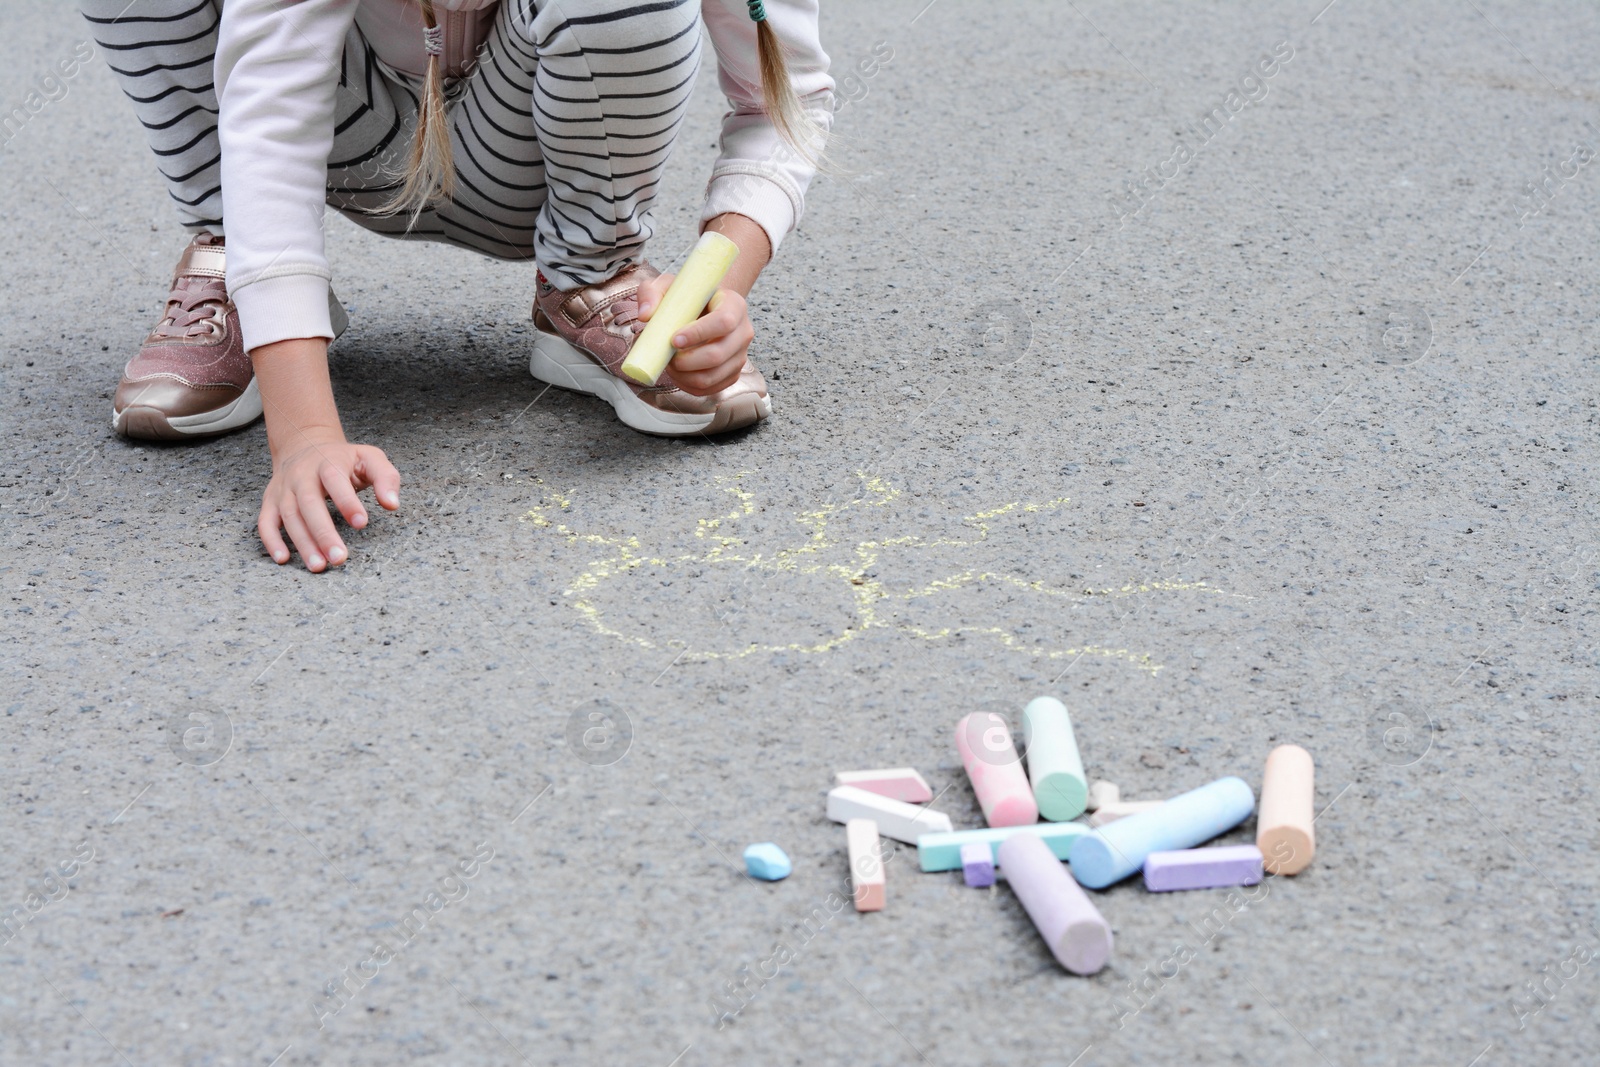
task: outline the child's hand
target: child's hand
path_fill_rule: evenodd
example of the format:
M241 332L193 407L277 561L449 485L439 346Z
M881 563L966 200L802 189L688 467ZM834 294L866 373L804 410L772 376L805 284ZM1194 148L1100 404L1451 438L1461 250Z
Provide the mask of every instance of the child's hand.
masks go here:
M324 502L330 498L352 529L362 529L369 521L357 493L371 486L381 506L392 511L399 507L400 474L380 449L371 446L350 444L341 439L304 444L299 450L274 459L273 475L265 492L257 529L264 547L278 564L286 564L291 556L279 529L286 530L309 571L318 572L346 561L348 554Z
M743 368L754 333L745 298L735 290L722 287L713 295L703 316L674 335L672 343L676 353L669 365L673 380L687 392L697 395L710 395L733 384ZM641 286L638 294L640 319L647 321L676 276L664 273Z

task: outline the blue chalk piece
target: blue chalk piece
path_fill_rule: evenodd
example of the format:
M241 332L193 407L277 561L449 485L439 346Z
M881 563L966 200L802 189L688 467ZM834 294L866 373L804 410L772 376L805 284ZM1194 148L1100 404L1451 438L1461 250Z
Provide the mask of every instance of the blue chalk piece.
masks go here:
M995 864L991 845L985 842L973 841L962 845L960 851L965 884L970 887L988 887L995 883Z
M1239 777L1226 777L1172 798L1158 807L1116 820L1078 838L1072 844L1067 858L1077 882L1089 888L1104 888L1140 870L1151 852L1193 848L1246 820L1254 809L1255 799L1250 787Z
M792 872L792 863L784 851L774 843L766 842L750 845L745 849L743 855L749 875L760 880L775 881L785 878Z

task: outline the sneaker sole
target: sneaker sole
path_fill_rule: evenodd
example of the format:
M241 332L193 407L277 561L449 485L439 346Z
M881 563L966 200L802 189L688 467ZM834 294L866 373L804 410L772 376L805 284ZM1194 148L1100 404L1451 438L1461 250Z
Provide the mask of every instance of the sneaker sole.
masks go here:
M771 416L771 397L742 397L726 404L713 413L702 415L662 411L642 401L626 383L612 375L564 339L536 327L537 332L530 361L530 370L533 377L550 385L596 397L609 403L620 420L632 429L651 435L673 437L717 434L747 427Z
M247 426L263 415L263 406L256 381L253 376L245 391L231 403L216 409L187 416L171 417L158 408L134 405L113 414L112 429L119 435L133 439L172 441L220 435ZM330 290L330 314L336 340L349 326L348 313Z
M253 377L245 390L233 402L215 409L186 416L171 417L158 408L134 405L115 413L112 424L114 432L126 437L148 440L181 440L223 434L250 424L262 416L263 407L256 381Z

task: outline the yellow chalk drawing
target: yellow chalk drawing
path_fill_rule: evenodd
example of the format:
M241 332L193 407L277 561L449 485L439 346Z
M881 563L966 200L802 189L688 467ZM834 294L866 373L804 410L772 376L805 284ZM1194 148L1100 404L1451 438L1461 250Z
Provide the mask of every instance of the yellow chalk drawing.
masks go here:
M902 494L879 477L858 471L862 495L842 503L831 503L793 517L804 533L797 544L765 553L751 550L749 539L731 532L758 511L755 494L741 484L750 471L717 480L736 503L727 514L695 520L694 538L707 543L706 549L664 557L649 553L636 535L611 536L575 530L561 519L574 508L570 497L546 487L547 499L523 517L532 528L555 535L576 546L592 546L603 553L573 579L563 593L595 632L646 650L680 649L679 661L733 660L760 653L819 654L832 651L875 630L888 630L931 642L965 636L992 638L1005 648L1050 661L1087 655L1123 662L1153 675L1162 668L1146 653L1092 644L1063 648L1038 648L1007 627L962 625L930 628L894 618L899 608L970 587L1010 588L1053 599L1065 606L1155 594L1226 595L1205 582L1153 581L1099 589L1063 589L1008 573L969 569L895 589L872 573L886 558L943 548L967 551L989 540L993 520L1054 511L1068 504L1065 497L1038 503L1014 502L965 517L966 538L926 537L914 534L857 541L852 546L834 532L845 515L890 507ZM596 601L602 589L648 570L677 568L702 572L706 567L727 567L767 577L783 574L821 576L848 590L851 620L820 640L775 644L754 641L728 651L696 646L696 634L678 634L666 641L626 630L627 622L612 619Z

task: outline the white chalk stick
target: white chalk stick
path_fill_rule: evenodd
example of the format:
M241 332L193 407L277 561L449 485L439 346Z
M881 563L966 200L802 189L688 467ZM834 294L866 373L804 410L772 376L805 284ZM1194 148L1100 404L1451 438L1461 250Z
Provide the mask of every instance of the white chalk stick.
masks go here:
M1153 809L1161 805L1163 801L1124 801L1120 801L1100 806L1090 817L1089 822L1091 826L1098 827L1117 820L1126 816Z
M843 824L854 818L872 819L877 823L879 833L892 839L914 845L920 835L936 832L950 832L953 828L950 818L943 813L899 801L853 786L838 786L828 793L827 818Z
M875 820L864 818L852 818L845 823L852 889L855 907L858 912L883 910L886 900L886 884L879 843L879 830Z
M1120 790L1116 784L1100 779L1089 786L1086 810L1091 813L1104 806L1120 803Z
M926 803L932 800L933 793L929 785L914 768L888 768L872 770L837 772L835 778L835 786L852 786L908 803Z

